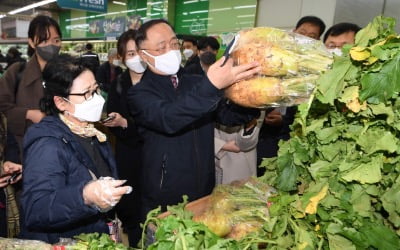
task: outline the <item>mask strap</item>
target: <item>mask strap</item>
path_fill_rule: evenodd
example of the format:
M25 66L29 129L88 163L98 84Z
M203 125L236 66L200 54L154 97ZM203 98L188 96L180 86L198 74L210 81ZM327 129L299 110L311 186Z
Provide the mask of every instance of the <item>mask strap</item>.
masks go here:
M147 55L153 58L154 60L155 58L156 57L152 55L147 52L146 50L142 49L143 52Z
M153 58L154 60L156 56L154 56L150 54L146 51L143 49L141 50L147 55ZM146 62L145 63L150 66L155 68L155 66L151 65L146 59Z

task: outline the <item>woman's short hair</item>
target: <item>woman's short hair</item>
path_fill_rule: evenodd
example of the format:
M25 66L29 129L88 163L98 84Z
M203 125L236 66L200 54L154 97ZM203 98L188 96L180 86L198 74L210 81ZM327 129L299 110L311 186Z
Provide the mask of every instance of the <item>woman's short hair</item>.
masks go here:
M56 30L61 39L62 35L59 25L55 20L48 16L42 15L38 15L40 16L37 16L30 22L28 30L28 38L30 38L36 45L40 43L49 39L49 31L50 27L54 27ZM35 50L30 46L28 46L28 56L30 57L34 54Z
M58 96L67 98L69 94L74 80L83 72L88 69L81 65L79 58L73 57L66 54L62 54L57 57L49 61L46 65L42 73L43 81L44 93L44 97L40 101L40 110L48 115L53 115L57 114L61 112L56 106L54 102L54 96Z

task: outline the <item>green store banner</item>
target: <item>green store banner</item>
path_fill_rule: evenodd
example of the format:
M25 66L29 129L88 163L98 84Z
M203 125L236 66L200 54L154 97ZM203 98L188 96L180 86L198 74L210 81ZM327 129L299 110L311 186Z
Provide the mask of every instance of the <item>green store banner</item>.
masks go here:
M106 13L107 11L107 7L108 5L107 0L57 0L57 2L58 6L62 8L73 9L77 9L87 11L97 12Z
M121 33L129 29L136 29L144 22L151 19L160 18L165 18L173 25L177 34L184 36L193 36L198 37L208 35L215 36L220 41L222 49L229 43L237 31L254 27L257 7L257 0L146 0L124 0L125 5L120 5L116 4L112 1L108 1L107 9L107 13L98 13L90 11L72 10L62 11L60 14L60 25L62 29L63 38L74 38L78 39L87 38L101 39L118 38ZM64 2L80 2L76 0L64 0ZM99 0L79 0L87 2Z

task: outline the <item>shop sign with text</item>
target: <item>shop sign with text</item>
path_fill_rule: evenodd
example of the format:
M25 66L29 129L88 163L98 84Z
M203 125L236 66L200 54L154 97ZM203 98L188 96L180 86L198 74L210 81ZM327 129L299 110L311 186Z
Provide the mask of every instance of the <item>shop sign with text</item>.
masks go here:
M104 13L107 12L107 0L57 0L57 2L58 6L62 8L77 9L83 10L85 11L100 12Z

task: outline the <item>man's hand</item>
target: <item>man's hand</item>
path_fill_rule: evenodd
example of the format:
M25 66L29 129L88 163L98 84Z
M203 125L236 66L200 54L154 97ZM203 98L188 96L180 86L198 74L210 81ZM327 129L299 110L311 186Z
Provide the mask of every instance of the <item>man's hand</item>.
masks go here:
M226 57L222 57L216 62L208 68L207 76L211 82L216 88L221 89L225 88L241 80L250 78L260 72L261 68L257 62L253 62L245 65L233 66L233 61L230 57L227 61L224 66L221 67Z
M276 109L275 109L268 113L264 119L265 124L272 126L281 126L283 121L283 118L281 113Z
M236 144L234 140L232 140L227 142L226 142L222 148L222 150L226 151L231 152L237 153L240 152L240 149Z

